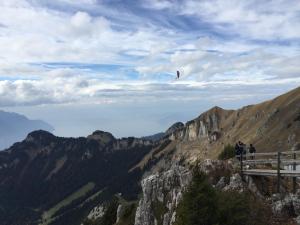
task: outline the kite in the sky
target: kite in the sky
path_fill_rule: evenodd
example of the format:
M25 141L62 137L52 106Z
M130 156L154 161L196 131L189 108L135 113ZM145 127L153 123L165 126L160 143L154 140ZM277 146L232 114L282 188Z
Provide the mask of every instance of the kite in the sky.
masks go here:
M177 79L181 78L180 77L180 73L177 69Z

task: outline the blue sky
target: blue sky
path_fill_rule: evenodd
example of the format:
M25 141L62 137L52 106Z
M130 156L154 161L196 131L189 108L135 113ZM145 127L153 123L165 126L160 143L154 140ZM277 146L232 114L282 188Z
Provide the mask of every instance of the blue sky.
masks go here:
M5 110L23 113L32 118L44 119L55 127L57 135L70 136L86 135L96 129L104 129L113 132L116 136L145 135L164 130L175 121L191 119L212 106L217 105L230 108L237 108L247 104L253 104L276 96L298 86L300 82L300 2L296 0L274 0L270 1L250 0L135 0L1 0L0 8L0 107ZM182 76L180 80L175 80L176 70L181 72Z

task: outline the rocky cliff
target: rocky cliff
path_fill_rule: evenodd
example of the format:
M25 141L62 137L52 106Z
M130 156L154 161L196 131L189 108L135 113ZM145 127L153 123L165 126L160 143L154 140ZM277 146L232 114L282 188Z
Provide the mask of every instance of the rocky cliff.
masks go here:
M176 212L176 208L178 204L181 199L183 192L188 185L192 177L191 171L181 166L175 165L170 169L160 173L156 173L142 180L141 185L143 194L142 198L139 202L135 217L135 225L153 225L157 224L170 225L175 221Z
M145 178L141 181L142 191L142 196L139 202L135 215L135 220L134 225L173 225L176 221L176 212L178 205L182 199L184 193L189 186L192 180L192 171L188 168L176 164L166 171L153 174ZM238 163L231 160L227 161L213 160L205 160L198 163L197 168L202 172L208 175L210 182L215 189L221 192L230 192L251 194L261 202L265 202L265 207L270 209L272 213L270 224L300 224L300 191L294 194L290 193L286 190L282 190L281 194L274 194L271 196L264 196L258 186L262 185L258 180L254 181L251 177L245 176L243 180L239 173L235 173Z
M230 114L234 112L233 110L225 110L219 107L215 107L202 114L197 118L193 120L186 123L185 125L178 128L171 133L169 137L171 140L194 141L198 140L209 141L216 141L220 138L222 130L221 125L223 121L227 119Z

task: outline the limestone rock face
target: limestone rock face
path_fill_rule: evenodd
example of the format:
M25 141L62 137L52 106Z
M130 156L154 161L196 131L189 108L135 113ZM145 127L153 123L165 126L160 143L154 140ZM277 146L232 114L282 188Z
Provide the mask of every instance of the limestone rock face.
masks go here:
M182 194L190 182L192 178L192 173L187 169L181 166L175 165L170 169L164 172L154 174L142 180L141 184L142 186L143 194L142 198L139 203L136 213L135 220L135 225L155 225L159 222L165 225L172 225L175 221L175 210L178 204L182 197Z
M178 122L174 124L172 126L166 130L165 134L166 136L170 135L176 131L180 129L184 128L184 124L182 122Z
M193 120L186 123L185 126L181 126L174 130L173 129L173 133L168 137L172 140L195 141L195 140L206 139L209 141L216 141L220 138L221 134L221 122L225 114L225 117L231 111L227 111L222 109L218 107L215 107L210 110L202 114L197 118Z
M243 182L241 176L237 173L235 174L234 174L230 177L230 181L229 185L228 185L223 188L223 192L224 191L232 190L242 192L243 190L243 186L244 188Z
M131 138L124 138L116 140L113 144L113 150L119 150L125 148L132 148L140 146L150 146L152 145L152 141L143 139L130 137Z
M141 183L143 194L138 206L135 217L135 225L158 225L156 224L170 225L174 224L176 217L176 209L182 198L182 195L192 180L192 171L175 163L171 168L162 172L153 174L143 179ZM212 160L208 159L200 162L198 165L199 170L208 175L211 179L217 171L223 171L232 170L232 164L219 160ZM218 186L219 190L244 190L243 182L239 174L233 174L229 183L225 181L225 177L222 177L216 186Z
M93 219L93 220L103 217L105 213L105 209L103 205L99 205L99 206L94 207L89 213L87 217L89 219Z
M117 217L116 222L117 224L120 220L123 209L123 208L122 204L119 204L117 210Z
M277 196L273 196L273 201L272 208L274 215L279 214L287 214L285 213L291 214L295 214L296 216L300 216L300 193L296 193L298 194L288 194L283 198L281 199Z

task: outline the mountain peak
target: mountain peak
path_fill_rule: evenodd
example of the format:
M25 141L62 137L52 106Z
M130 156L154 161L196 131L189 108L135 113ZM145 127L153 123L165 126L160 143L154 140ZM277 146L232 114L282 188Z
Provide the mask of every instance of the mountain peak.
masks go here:
M39 141L50 140L56 137L51 133L47 131L41 130L37 130L35 131L34 131L28 134L25 140L25 141L29 142L34 141L34 142Z
M208 111L219 110L221 110L222 111L226 109L222 109L224 108L217 106L215 106L213 107Z
M91 135L90 135L86 138L95 140L105 143L107 143L111 141L115 140L115 138L111 133L99 130L94 131Z
M170 127L166 130L165 135L167 136L173 133L179 129L183 128L184 126L185 125L181 122L177 122L175 123Z
M211 108L203 113L202 114L218 113L223 113L221 112L230 111L225 109L224 109L218 106L215 106Z

